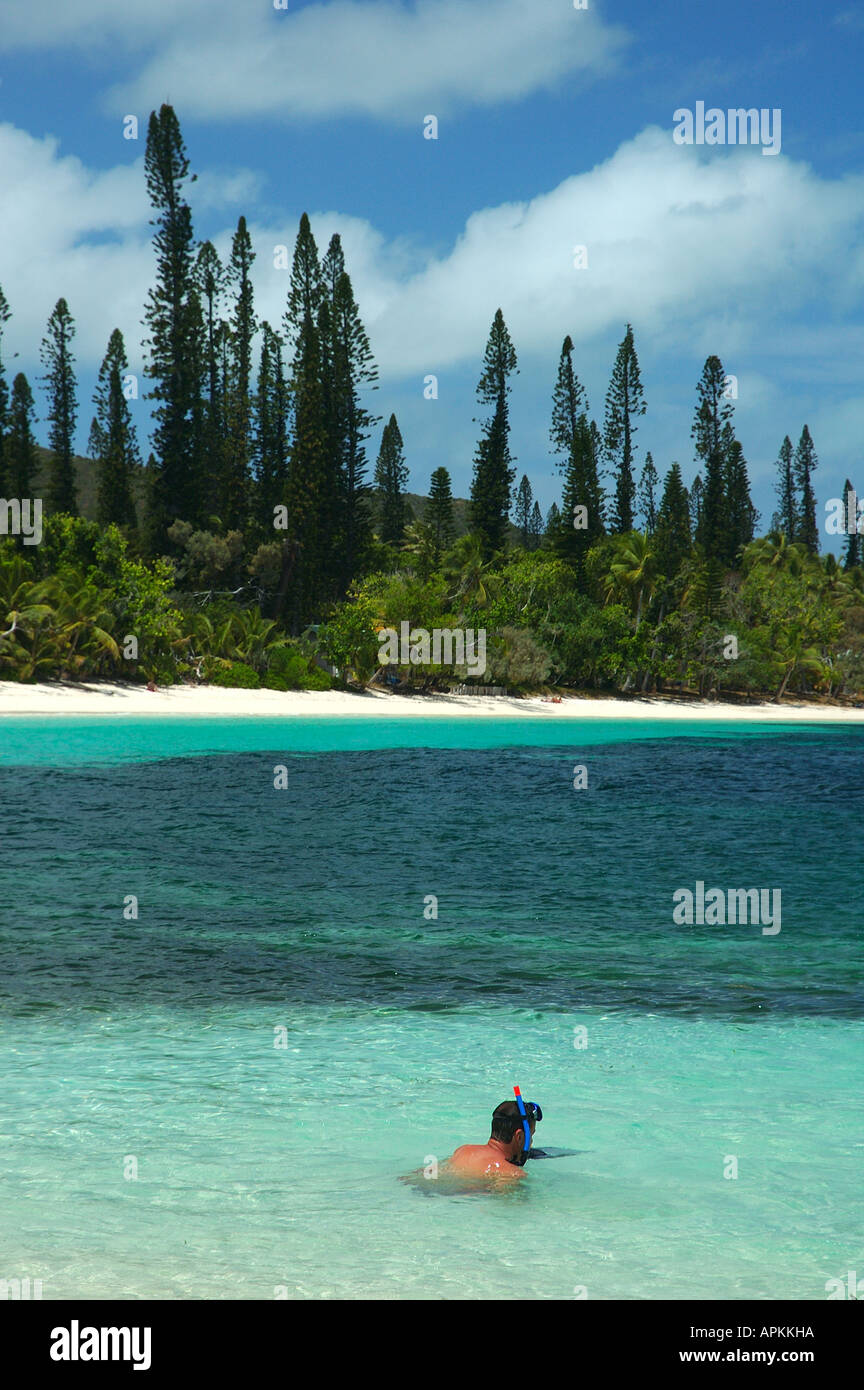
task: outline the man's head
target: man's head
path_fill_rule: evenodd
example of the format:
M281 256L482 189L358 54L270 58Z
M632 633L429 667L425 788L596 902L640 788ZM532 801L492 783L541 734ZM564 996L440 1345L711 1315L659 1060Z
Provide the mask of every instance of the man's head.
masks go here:
M525 1148L525 1143L522 1114L516 1101L510 1100L497 1105L492 1116L491 1138L506 1146L507 1158L516 1159ZM530 1105L526 1105L530 1134L533 1141L536 1122Z

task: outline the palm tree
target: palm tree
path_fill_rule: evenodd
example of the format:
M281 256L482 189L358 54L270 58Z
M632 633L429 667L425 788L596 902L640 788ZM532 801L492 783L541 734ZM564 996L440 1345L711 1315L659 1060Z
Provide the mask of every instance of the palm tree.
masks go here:
M634 610L635 630L638 631L642 619L644 601L652 596L656 585L656 557L651 543L642 533L633 531L614 538L613 555L605 581L606 599L628 597Z
M861 600L861 582L860 571L843 569L833 554L829 552L821 560L816 578L819 593L824 596L838 609L843 609Z
M787 628L777 637L774 656L777 664L784 673L781 683L774 697L774 702L780 702L792 677L797 673L814 676L820 679L830 678L830 672L818 648L807 644L810 638L807 625L795 623L791 628Z
M743 550L742 567L745 573L755 565L766 566L776 570L788 570L794 577L798 577L813 558L805 546L797 542L788 542L785 532L776 529L766 536L753 541Z
M451 602L458 602L464 607L472 602L478 607L485 607L496 588L492 570L497 558L485 559L483 543L480 537L473 533L460 537L444 558L442 569L449 586L448 597Z
M109 665L120 660L119 648L110 630L114 620L102 594L85 580L79 571L65 571L63 577L56 576L47 581L45 588L54 608L52 623L58 642L59 654L64 669L74 675L89 671L98 674L106 656L110 658Z
M19 634L32 633L33 628L48 618L52 612L51 605L45 602L45 585L33 581L23 557L14 554L7 562L0 565L0 614L4 615L0 620L6 624L6 631L0 631L0 643L6 642L6 651L0 646L0 656L9 654Z
M233 658L259 669L267 652L281 639L273 636L277 629L277 623L272 620L264 619L258 609L244 609L233 614L231 618L231 632L230 637Z

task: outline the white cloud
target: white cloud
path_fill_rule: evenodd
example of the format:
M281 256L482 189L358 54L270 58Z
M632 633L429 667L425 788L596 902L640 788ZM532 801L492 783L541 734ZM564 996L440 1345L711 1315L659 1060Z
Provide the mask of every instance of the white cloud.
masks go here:
M78 157L60 154L59 141L50 137L39 139L6 123L0 126L0 186L4 187L3 236L0 246L0 279L14 316L5 331L6 352L20 351L22 359L34 363L50 312L60 295L66 298L77 325L75 356L85 370L99 365L113 327L123 330L130 359L136 359L144 300L152 279L154 260L142 158L104 171L89 170ZM241 171L222 174L207 171L191 187L191 195L204 207L221 209L257 192L259 175Z
M514 101L578 75L608 72L628 40L625 29L604 22L595 8L579 12L563 0L422 0L407 7L399 0L336 0L275 11L269 0L238 4L237 0L152 0L145 5L122 5L113 0L78 0L64 7L23 7L18 0L0 0L0 50L74 45L117 62L114 47L139 55L145 66L127 81L118 82L105 100L112 111L149 109L167 99L188 117L225 119L266 115L287 118L356 115L419 122L425 114L445 115L466 107Z
M675 146L669 132L651 128L621 146L609 160L526 202L478 210L447 254L386 237L366 220L331 212L310 214L321 252L337 229L381 373L381 408L421 398L420 380L429 371L447 380L449 390L426 416L435 437L417 440L424 470L429 448L470 465L471 397L493 313L501 305L521 360L513 428L532 432L519 441L520 467L546 472L548 399L561 340L569 332L577 345L577 363L597 414L626 320L633 322L651 411L639 438L658 460L690 457L689 422L696 379L706 355L716 352L740 380L739 416L755 471L767 470L784 433L797 434L808 419L819 449L836 450L836 466L848 472L857 432L845 440L836 422L859 419L858 383L850 364L860 358L864 260L858 252L864 218L864 177L822 178L784 154L768 162L749 149L712 150ZM125 333L131 361L140 363L141 320L154 266L142 161L96 172L46 140L0 125L0 184L5 190L0 279L15 315L6 332L6 352L19 351L26 364L35 361L48 315L60 294L67 298L78 325L76 354L82 374L96 368L115 324ZM224 230L215 238L224 254L239 212L247 213L257 255L253 276L258 314L280 324L290 277L273 267L273 246L294 243L297 212L275 227L254 216L254 173L204 174L188 191L194 208L216 208ZM588 247L588 270L573 269L573 246Z
M404 282L378 288L380 311L367 315L380 359L393 371L416 371L478 359L493 313L500 304L521 353L544 353L567 332L585 344L630 319L661 351L691 341L708 355L720 339L733 348L752 348L754 339L771 355L776 327L808 306L831 317L862 298L864 266L852 253L864 218L864 177L822 180L807 166L782 157L768 162L738 148L718 154L674 145L669 134L652 127L624 145L608 160L526 203L504 205L473 213L453 250ZM573 247L587 246L588 269L573 269Z
M675 146L668 133L652 127L621 146L611 158L529 201L476 211L447 255L437 256L403 241L389 241L365 220L332 212L313 214L313 228L322 253L332 231L340 231L361 309L383 370L395 377L478 362L494 311L501 305L520 354L547 354L569 331L576 342L589 343L630 319L659 352L676 349L684 339L707 354L721 338L731 349L783 356L788 344L777 328L808 310L807 333L824 321L823 349L864 292L864 260L854 253L864 215L864 176L824 179L785 156L767 162L746 148L718 152ZM142 159L104 171L91 171L76 157L61 154L57 143L0 125L0 183L6 190L0 278L27 332L44 319L60 293L81 306L83 352L84 320L114 314L118 305L137 321L153 269ZM239 212L246 211L257 249L255 279L259 310L278 323L283 311L289 277L273 267L273 246L293 243L297 219L273 228L253 217L259 176L243 170L218 174L206 171L187 190L194 210L231 207L220 242L225 248ZM587 245L588 269L573 268L573 247Z

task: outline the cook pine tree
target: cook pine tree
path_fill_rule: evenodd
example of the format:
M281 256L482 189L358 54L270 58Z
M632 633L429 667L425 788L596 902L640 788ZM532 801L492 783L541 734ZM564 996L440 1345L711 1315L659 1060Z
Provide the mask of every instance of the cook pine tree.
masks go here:
M285 503L285 493L288 471L288 396L285 378L281 337L265 319L261 325L262 338L253 411L252 463L255 475L254 506L259 535L266 544L274 540L274 522L277 506Z
M8 434L6 438L6 482L10 495L21 499L32 498L36 466L36 447L34 431L35 418L33 394L25 373L18 373L13 381L10 397Z
M697 388L697 400L691 432L697 459L703 464L704 472L700 515L696 522L694 539L700 544L707 559L725 563L731 561L732 538L730 532L724 456L724 427L731 422L734 407L726 395L726 374L719 358L713 354L707 358Z
M195 256L191 211L185 196L185 184L194 181L177 117L171 105L164 104L150 115L144 164L146 184L153 211L156 281L146 300L146 371L152 385L147 398L153 401L155 471L151 481L149 517L151 550L157 553L171 548L167 530L176 518L195 524L202 518L203 422L200 375L205 371L203 315L194 275Z
M535 550L540 546L544 530L544 525L542 513L539 502L535 499L531 512L528 529L529 538L528 545L528 549Z
M203 396L201 415L201 451L208 464L199 483L199 503L201 514L207 518L220 516L223 505L223 484L228 446L226 411L225 406L230 374L228 355L230 329L223 316L225 288L225 270L212 243L204 240L196 254L193 273L202 314Z
M799 519L793 463L794 452L791 440L787 434L780 447L777 463L777 473L776 491L778 498L778 510L776 516L776 528L784 533L788 542L793 543L797 538Z
M604 427L605 454L613 475L613 491L610 515L610 530L617 535L634 530L634 507L635 497L634 462L636 422L646 409L632 326L628 323L624 339L619 346L607 394Z
M448 470L442 466L435 470L431 476L429 498L426 506L424 519L431 528L434 540L434 552L436 564L451 542L454 528L453 515L453 501L450 476Z
M529 544L530 528L533 499L533 491L527 475L523 475L515 495L513 513L513 521L519 531L521 544L527 548Z
M123 335L116 327L112 332L100 369L94 396L95 414L91 428L88 452L96 464L97 484L96 516L100 526L115 524L121 527L134 528L136 524L134 490L141 463L135 429L128 401L124 393L124 377L129 370Z
M667 474L657 515L654 543L658 569L668 582L674 580L691 551L692 535L690 501L678 463L674 461Z
M290 624L294 635L315 618L322 602L333 592L332 577L333 558L328 542L332 531L336 484L324 383L319 313L324 293L320 262L308 215L302 214L295 245L284 323L285 338L292 356L289 378L293 417L293 435L290 442L286 493L287 523L277 609L286 598L290 587Z
M563 342L554 389L550 433L553 454L557 455L559 471L564 473L562 512L551 537L559 554L575 565L581 586L585 558L590 548L604 533L604 495L599 479L600 440L596 425L588 420L588 400L574 370L572 361L573 344L569 334Z
M59 298L51 315L41 347L41 360L46 369L43 379L48 399L48 442L51 453L47 502L52 511L77 515L76 486L74 460L74 440L77 415L76 385L71 344L75 334L75 325L64 298Z
M252 412L252 346L257 327L251 273L255 257L245 217L241 216L234 234L225 278L233 299L231 315L228 325L230 348L230 383L225 406L225 449L219 515L225 530L242 530L247 523L251 509L251 475L250 464ZM207 378L209 383L211 370L209 321L208 320L207 350Z
M656 491L659 481L659 477L650 451L648 450L640 479L638 498L640 511L644 521L645 534L651 538L656 529L657 517Z
M808 426L805 424L796 449L793 464L793 470L798 494L799 532L796 538L815 556L819 551L819 535L816 511L816 500L812 484L812 475L818 466L818 460Z
M727 547L726 556L727 563L735 565L739 563L742 551L754 538L755 526L759 515L751 500L748 470L741 443L735 437L731 423L727 423L724 427L721 443L723 458L723 472L726 514L725 519Z
M514 461L510 453L509 384L511 376L518 373L516 353L500 308L496 312L485 351L483 370L477 386L477 398L481 404L491 407L491 414L483 426L483 433L476 450L470 498L470 516L472 528L477 532L485 559L503 548L506 538L512 485L515 477Z
M401 545L407 518L407 503L405 494L408 478L408 470L405 462L403 441L395 413L391 415L384 428L374 474L375 485L378 491L379 513L379 533L381 541L388 545L397 546Z
M325 301L328 306L331 384L329 395L332 446L336 468L337 502L336 529L337 559L336 573L338 594L343 595L363 563L371 541L370 487L367 480L366 443L381 419L368 408L368 393L378 389L378 371L348 273L345 268L340 238L337 233L332 238L323 262Z

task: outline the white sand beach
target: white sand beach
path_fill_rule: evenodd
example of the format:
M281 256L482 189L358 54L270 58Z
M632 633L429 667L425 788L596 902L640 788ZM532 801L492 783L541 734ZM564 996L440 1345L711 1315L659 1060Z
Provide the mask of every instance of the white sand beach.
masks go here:
M249 716L299 718L322 717L405 717L409 718L514 717L553 719L619 719L738 720L750 722L864 722L864 709L786 701L781 704L764 703L751 705L658 698L563 697L560 703L552 703L538 696L522 698L443 695L407 696L374 691L283 692L180 685L151 692L141 685L105 683L78 684L57 682L30 685L0 681L0 716L161 716L242 718Z

